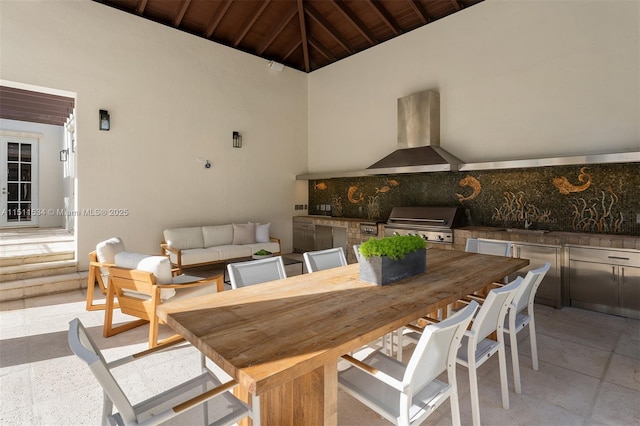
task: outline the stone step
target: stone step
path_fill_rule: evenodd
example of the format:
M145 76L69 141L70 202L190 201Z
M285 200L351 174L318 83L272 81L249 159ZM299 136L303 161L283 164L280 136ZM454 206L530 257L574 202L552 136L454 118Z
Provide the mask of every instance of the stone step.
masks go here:
M2 271L0 274L0 283L12 281L22 280L69 274L77 272L77 262L73 259L69 260L59 260L40 263L32 263L2 267Z
M75 251L72 249L68 249L66 244L58 246L57 244L53 245L51 244L45 249L41 248L25 249L24 248L13 252L9 251L8 252L0 248L0 267L5 268L5 267L52 262L67 260L74 260L75 256Z
M0 282L0 302L25 299L26 298L40 296L54 293L63 292L80 289L86 287L88 273L85 271L52 276L48 276L10 281Z

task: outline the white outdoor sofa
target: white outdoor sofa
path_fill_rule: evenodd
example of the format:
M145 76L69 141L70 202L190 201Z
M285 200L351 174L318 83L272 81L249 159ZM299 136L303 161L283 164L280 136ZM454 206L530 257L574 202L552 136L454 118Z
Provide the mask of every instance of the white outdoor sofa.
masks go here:
M164 254L168 256L172 264L180 270L186 267L193 267L224 262L231 259L251 256L262 249L279 256L281 248L280 240L269 235L270 224L249 223L247 224L231 224L173 228L163 230L164 240L161 245Z

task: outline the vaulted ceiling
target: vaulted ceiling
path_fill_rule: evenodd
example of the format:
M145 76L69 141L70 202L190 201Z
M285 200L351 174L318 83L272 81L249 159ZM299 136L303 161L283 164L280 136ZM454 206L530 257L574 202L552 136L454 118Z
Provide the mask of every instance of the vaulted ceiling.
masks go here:
M478 3L483 0L93 0L100 3L135 15L266 59L305 72L311 72L405 33L450 15ZM53 95L0 86L0 118L48 124L63 125L73 111L74 99Z
M215 42L306 72L311 72L412 30L443 18L483 0L93 0L98 2Z

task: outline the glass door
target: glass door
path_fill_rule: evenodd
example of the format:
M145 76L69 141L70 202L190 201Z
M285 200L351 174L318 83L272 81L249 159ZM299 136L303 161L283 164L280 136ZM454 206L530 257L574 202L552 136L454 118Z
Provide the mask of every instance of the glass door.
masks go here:
M33 226L38 224L37 215L32 214L37 208L37 199L35 195L37 191L37 140L17 137L2 137L0 148L0 182L1 186L0 195L0 227L19 226Z

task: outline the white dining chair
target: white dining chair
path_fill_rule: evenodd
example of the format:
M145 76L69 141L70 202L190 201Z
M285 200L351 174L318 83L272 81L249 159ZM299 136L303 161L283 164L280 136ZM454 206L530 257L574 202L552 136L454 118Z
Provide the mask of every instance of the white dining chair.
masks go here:
M309 273L341 266L346 266L347 263L344 252L342 247L337 247L328 249L315 251L311 251L303 253L303 256L306 268Z
M502 241L468 238L466 242L465 251L468 252L511 257L511 242L507 241Z
M504 321L511 303L518 289L523 281L523 277L519 277L508 285L490 290L472 323L470 330L466 331L461 346L458 351L457 363L468 368L469 377L473 425L480 425L480 412L477 373L477 368L497 353L498 355L503 408L508 410L509 406L506 360L503 329ZM494 331L497 335L497 341L488 338Z
M538 360L534 308L535 294L546 274L549 271L551 264L547 261L543 266L529 271L524 278L521 287L516 293L509 309L508 315L504 322L503 332L509 335L514 377L514 384L516 393L521 393L521 383L518 352L517 334L529 325L529 332L532 362L532 368L537 371L539 369Z
M359 251L360 245L361 244L355 244L357 245L353 245L353 248L357 262L360 262L360 257L361 255Z
M241 287L287 278L283 261L281 255L268 258L236 263L231 263L227 265L228 272L232 289L236 289Z
M69 323L68 342L73 353L86 363L102 387L103 397L102 424L121 425L156 425L167 421L179 415L183 415L182 420L176 424L192 424L199 416L203 424L225 425L232 424L247 416L251 416L251 409L229 392L237 383L232 380L223 384L206 365L204 355L200 356L202 370L201 374L133 405L112 373L113 369L170 348L175 349L175 345L182 342L175 341L107 363L105 359L79 319L75 318ZM172 371L163 371L160 376L164 380L172 375ZM202 410L201 415L191 410L199 406ZM149 369L145 369L145 374L154 374ZM131 387L132 383L129 376L127 386ZM114 405L117 411L113 412Z
M338 375L338 384L340 388L396 425L416 425L421 423L441 405L448 398L450 403L452 424L461 425L456 376L456 358L461 339L478 306L475 301L440 323L426 326L408 363L404 364L381 351L374 351L361 361L345 354L342 358L353 364ZM447 383L438 379L446 370L447 376Z

